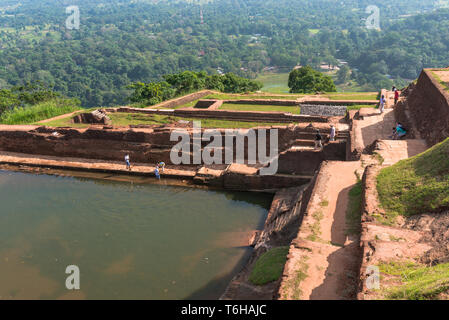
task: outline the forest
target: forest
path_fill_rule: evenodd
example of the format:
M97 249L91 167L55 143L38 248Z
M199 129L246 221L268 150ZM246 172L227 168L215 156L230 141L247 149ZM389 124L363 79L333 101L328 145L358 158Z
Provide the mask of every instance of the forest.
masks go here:
M289 70L298 65L309 65L316 69L322 64L335 65L347 64L352 79L365 88L375 90L395 84L403 84L416 78L423 67L445 67L449 65L449 18L448 1L395 0L390 2L378 0L265 0L168 1L82 0L33 0L13 1L0 1L0 89L8 89L31 82L40 81L65 96L79 99L83 107L120 105L128 102L133 93L132 83L146 83L163 81L165 75L191 70L197 72L205 71L209 76L229 73L252 79L269 67ZM370 5L379 6L380 30L367 29L366 21L371 14L365 10ZM80 29L68 29L66 21L69 17L66 8L75 5L80 9Z

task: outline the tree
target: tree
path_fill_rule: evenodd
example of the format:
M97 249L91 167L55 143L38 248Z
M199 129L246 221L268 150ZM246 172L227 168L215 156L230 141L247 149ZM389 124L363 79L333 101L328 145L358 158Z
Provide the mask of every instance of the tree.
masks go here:
M334 83L331 77L323 74L315 70L309 66L306 66L292 71L289 76L288 84L291 93L303 93L326 92L335 92L337 91Z
M344 65L338 70L337 75L337 79L338 83L345 83L349 80L350 74L350 68L346 65Z

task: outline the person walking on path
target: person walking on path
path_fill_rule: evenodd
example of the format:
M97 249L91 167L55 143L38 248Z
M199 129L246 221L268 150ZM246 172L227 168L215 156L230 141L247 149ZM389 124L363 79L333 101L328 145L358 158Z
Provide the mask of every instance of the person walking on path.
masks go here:
M330 137L329 141L335 141L336 133L336 129L334 125L332 123L331 126L330 133Z
M396 89L394 92L394 104L396 105L399 99L399 91Z
M323 148L322 141L322 135L321 135L319 130L316 131L315 144L315 149L321 149Z
M126 169L131 171L130 159L129 154L126 154L125 157Z
M384 112L385 102L386 102L385 100L385 96L383 95L382 94L379 105L379 109L381 114Z

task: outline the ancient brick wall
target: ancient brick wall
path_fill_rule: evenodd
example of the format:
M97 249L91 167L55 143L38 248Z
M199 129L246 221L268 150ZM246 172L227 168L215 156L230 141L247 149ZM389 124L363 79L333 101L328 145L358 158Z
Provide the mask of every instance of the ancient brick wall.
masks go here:
M413 121L422 137L426 140L429 145L433 145L442 141L449 136L449 92L443 88L435 78L431 75L431 70L423 70L419 77L418 81L415 87L411 89L407 99L408 108Z

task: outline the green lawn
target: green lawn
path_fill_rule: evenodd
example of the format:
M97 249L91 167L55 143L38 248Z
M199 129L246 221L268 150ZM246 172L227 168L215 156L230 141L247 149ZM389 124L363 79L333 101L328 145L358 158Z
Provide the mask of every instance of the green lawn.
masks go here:
M233 100L264 99L268 99L289 100L295 100L297 99L306 96L303 94L287 94L276 96L278 95L259 95L255 94L241 95L223 94L225 93L221 94L212 94L205 97L202 99L207 99L228 100Z
M399 280L401 284L398 286L384 290L384 294L387 299L396 300L425 300L438 299L439 295L449 291L449 263L441 264L434 266L430 266L420 265L413 262L391 262L387 264L385 263L379 266L380 271L384 274Z
M256 262L252 271L249 277L250 282L256 285L263 285L279 279L282 274L289 250L289 246L285 246L272 249L261 255Z
M176 122L180 120L195 121L201 121L201 126L204 128L251 128L261 126L276 126L287 125L284 123L256 122L233 121L214 119L204 119L184 118L161 115L149 115L137 113L111 113L107 115L111 118L113 126L145 125L162 125ZM45 123L46 126L63 127L86 128L90 126L89 124L75 124L71 122L72 117L68 117L66 118L48 122Z
M362 108L377 108L377 106L371 105L351 105L347 107L348 112L350 110L360 110Z
M73 112L81 108L72 102L68 100L64 99L54 99L49 101L48 101L24 108L16 108L12 110L8 110L3 113L0 118L0 123L12 125L17 124L30 124L41 121L47 119Z
M256 80L261 81L264 86L261 91L272 93L281 94L289 93L289 89L288 84L289 73L276 73L270 72L272 73L265 73L258 76Z
M300 114L300 107L288 106L265 105L238 104L226 103L219 108L220 110L243 111L257 111L276 112L280 112L296 114Z
M449 138L443 142L435 146L421 154L409 159L403 160L392 166L382 169L377 178L377 188L381 205L386 212L386 216L377 217L379 221L385 224L393 224L398 215L407 216L423 213L436 212L440 212L449 208Z
M378 100L378 97L379 93L375 92L337 92L335 93L331 93L323 95L325 96L332 100Z

